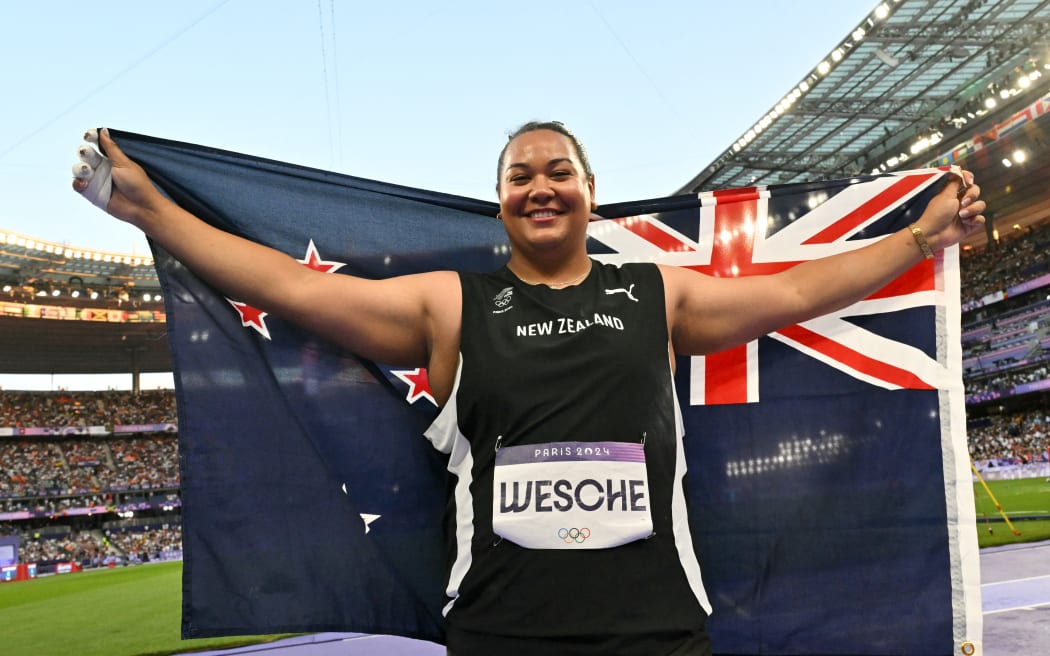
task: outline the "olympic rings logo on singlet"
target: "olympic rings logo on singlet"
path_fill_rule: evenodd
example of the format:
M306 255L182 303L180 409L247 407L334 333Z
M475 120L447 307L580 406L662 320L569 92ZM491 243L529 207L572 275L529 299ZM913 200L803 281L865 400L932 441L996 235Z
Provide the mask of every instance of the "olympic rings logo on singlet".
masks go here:
M506 287L499 292L493 299L495 305L500 308L506 307L512 300L513 292L514 291L512 287Z
M543 444L506 447L497 450L493 482L493 529L496 534L526 548L541 549L593 549L613 547L648 537L652 534L652 520L643 443L605 442L560 442Z
M591 533L590 529L585 527L586 528L560 528L558 531L558 537L562 539L568 544L577 543L583 543L586 539L590 537Z

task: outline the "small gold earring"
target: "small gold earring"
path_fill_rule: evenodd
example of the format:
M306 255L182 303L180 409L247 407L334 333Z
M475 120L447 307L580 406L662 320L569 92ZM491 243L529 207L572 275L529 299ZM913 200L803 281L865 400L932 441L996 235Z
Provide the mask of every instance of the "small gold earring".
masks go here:
M500 221L502 221L503 220L502 213L497 213L496 215L496 219Z

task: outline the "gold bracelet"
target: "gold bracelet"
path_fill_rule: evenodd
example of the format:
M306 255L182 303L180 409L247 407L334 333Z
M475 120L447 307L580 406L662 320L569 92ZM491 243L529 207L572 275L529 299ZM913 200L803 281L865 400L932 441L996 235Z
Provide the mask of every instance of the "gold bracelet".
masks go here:
M934 253L921 229L915 224L910 224L909 228L913 236L925 259L934 259Z

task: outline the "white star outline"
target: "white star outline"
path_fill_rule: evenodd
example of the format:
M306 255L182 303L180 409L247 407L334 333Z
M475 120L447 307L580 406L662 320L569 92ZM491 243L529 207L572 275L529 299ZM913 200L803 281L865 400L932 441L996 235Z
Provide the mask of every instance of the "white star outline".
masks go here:
M371 524L381 517L382 515L365 513L358 513L364 524L364 530L365 534L369 533ZM341 487L343 493L349 496L346 484L344 483Z

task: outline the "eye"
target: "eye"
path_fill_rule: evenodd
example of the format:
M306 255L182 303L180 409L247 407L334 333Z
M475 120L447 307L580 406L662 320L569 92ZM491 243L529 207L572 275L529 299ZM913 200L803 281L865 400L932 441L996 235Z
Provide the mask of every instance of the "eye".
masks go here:
M571 172L564 170L560 170L552 173L550 177L560 179L566 178L571 176Z
M522 184L528 180L528 176L521 174L517 174L509 177L509 182L516 184Z

